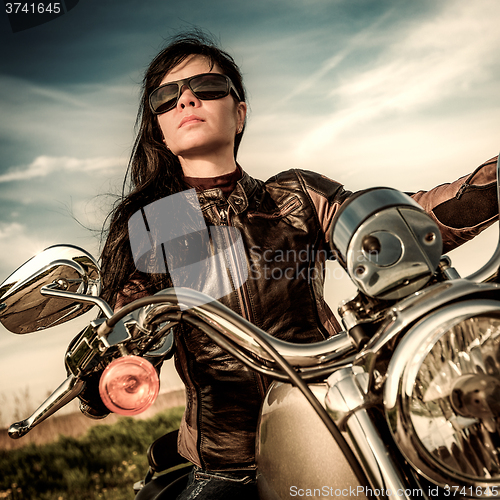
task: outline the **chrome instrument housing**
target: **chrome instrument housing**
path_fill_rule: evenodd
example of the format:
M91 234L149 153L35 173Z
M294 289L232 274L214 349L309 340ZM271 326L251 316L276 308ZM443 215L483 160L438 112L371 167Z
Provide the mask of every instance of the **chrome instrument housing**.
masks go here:
M332 224L330 241L334 252L356 286L368 296L389 300L402 298L422 288L436 271L442 253L442 239L438 226L419 204L407 195L396 190L388 188L376 188L357 193L343 204L336 215Z

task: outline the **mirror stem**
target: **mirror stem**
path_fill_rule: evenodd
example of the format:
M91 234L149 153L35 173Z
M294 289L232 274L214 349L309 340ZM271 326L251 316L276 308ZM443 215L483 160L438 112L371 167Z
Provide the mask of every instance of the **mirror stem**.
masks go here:
M71 292L64 291L57 288L59 285L56 283L44 286L40 290L40 294L48 296L52 296L74 300L81 302L89 302L97 305L108 319L112 317L114 313L110 306L102 299L98 297L83 295Z

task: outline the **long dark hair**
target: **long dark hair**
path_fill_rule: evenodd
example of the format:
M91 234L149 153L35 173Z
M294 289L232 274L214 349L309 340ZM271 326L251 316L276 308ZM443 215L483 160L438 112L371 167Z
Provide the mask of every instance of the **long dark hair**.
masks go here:
M141 100L136 122L137 133L124 182L122 195L104 223L110 220L109 229L102 231L106 241L101 254L103 281L103 290L102 297L112 305L116 302L116 293L123 289L132 276L140 278L148 293L152 293L173 285L168 274L154 274L142 275L136 270L131 251L128 232L128 220L137 211L156 200L187 189L183 181L182 169L179 160L164 144L163 137L156 118L150 109L148 101L150 93L160 85L165 74L192 55L200 55L206 58L211 67L216 66L232 80L242 101L245 101L245 92L240 71L233 59L229 54L219 48L212 38L199 32L178 35L153 59L146 72L143 81ZM234 153L235 159L244 129L235 138Z

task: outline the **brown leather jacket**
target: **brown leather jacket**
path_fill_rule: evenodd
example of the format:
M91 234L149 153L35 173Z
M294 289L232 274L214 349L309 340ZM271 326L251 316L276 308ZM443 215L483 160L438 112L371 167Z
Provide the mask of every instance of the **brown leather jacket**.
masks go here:
M350 195L340 184L312 171L292 170L278 174L265 182L254 179L245 173L227 200L217 188L199 192L198 197L207 225L230 225L238 228L243 237L249 273L248 279L241 288L219 300L259 327L280 339L301 343L318 341L339 332L340 326L323 298L325 260L329 257L328 241L330 224L337 209ZM176 367L186 387L187 403L179 435L179 452L198 466L210 470L254 468L255 436L259 411L268 381L247 368L211 341L206 335L184 324L176 333ZM445 253L471 239L495 220L497 215L495 175L495 158L481 166L473 173L450 184L444 184L427 192L421 191L412 195L438 223L442 233ZM135 298L124 291L118 299L117 308Z

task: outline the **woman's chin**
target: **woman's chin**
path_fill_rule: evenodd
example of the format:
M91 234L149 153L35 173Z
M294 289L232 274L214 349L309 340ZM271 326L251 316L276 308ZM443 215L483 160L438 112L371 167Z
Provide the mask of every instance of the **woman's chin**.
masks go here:
M224 158L233 158L233 153L234 143L226 143L218 144L211 141L207 142L203 141L194 141L188 145L187 144L182 147L177 148L176 151L172 151L181 159L188 160L204 160L213 161L214 158L218 158L223 161Z

